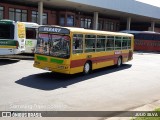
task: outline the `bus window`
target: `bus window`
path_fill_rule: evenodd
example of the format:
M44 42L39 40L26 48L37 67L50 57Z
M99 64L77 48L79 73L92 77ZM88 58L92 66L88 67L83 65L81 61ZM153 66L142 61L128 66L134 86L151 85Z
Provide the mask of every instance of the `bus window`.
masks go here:
M127 46L128 42L127 44L128 40L128 37L123 37L122 44L122 49L128 49L128 44Z
M85 50L86 54L88 52L95 52L96 42L96 35L85 35Z
M135 39L144 40L153 40L154 39L154 35L153 34L141 33L136 33L135 35Z
M154 40L160 40L160 35L159 34L155 34L154 36Z
M55 35L51 35L50 48L50 55L55 57L64 58L68 58L70 55L70 37L69 36Z
M120 50L121 48L121 37L115 37L115 50Z
M26 39L36 39L36 29L34 28L26 28Z
M131 38L128 38L128 49L131 49Z
M39 37L37 43L36 53L47 55L49 55L49 44L48 46L49 40L49 35L47 34L39 34Z
M14 39L14 25L12 24L10 25L9 23L8 25L4 24L0 24L0 39Z
M73 37L73 44L72 42L73 46L73 54L79 53L83 53L83 34L74 34Z
M105 51L105 36L99 36L98 34L97 38L97 42L96 51Z
M113 50L114 48L114 36L109 36L108 35L107 40L106 50Z

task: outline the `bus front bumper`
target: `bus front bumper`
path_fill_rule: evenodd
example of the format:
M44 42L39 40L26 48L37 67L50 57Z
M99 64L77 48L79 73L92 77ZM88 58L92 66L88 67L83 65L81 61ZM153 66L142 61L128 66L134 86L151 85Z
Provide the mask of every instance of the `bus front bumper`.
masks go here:
M55 72L59 73L70 74L69 67L65 65L53 65L55 66L51 65L50 65L46 63L47 64L43 63L39 62L40 61L35 61L33 65L34 67L49 71Z

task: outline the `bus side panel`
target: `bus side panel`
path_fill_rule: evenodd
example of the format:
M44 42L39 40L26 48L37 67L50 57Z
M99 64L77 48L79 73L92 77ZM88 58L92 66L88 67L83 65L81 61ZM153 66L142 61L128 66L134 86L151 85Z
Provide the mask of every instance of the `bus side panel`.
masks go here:
M85 63L87 62L85 61L91 61L92 63L92 70L105 67L110 66L117 64L118 57L121 56L122 56L123 62L127 62L129 59L129 50L117 50L119 51L115 51L101 52L94 53L78 54L72 55L71 66L71 74L82 72L83 72L83 68ZM92 58L87 58L87 56L89 56Z
M160 51L160 41L150 40L135 40L135 50L140 51Z
M71 56L70 67L70 74L75 74L76 73L83 72L83 67L87 59L86 60L86 55L84 54L74 54Z
M17 41L16 41L12 39L7 39L9 40L6 39L4 40L0 40L0 55L10 55L15 54L15 49L17 49Z
M72 74L76 73L83 72L84 65L87 61L91 61L92 65L92 70L108 66L114 65L114 57L113 53L115 52L111 51L113 52L107 52L109 53L103 52L92 53L78 54L72 55L72 58L70 66L71 66L70 73ZM90 58L87 57L90 56Z
M25 46L25 53L34 53L35 48L37 43L37 40L35 39L26 39Z
M83 66L78 67L70 68L70 74L73 74L83 72Z
M14 54L14 50L10 48L1 48L0 46L0 55L10 55Z
M130 52L132 51L130 50L117 50L113 51L103 52L97 53L96 57L97 56L99 55L97 54L103 55L98 57L93 58L92 60L93 64L92 69L96 69L105 67L115 65L117 64L117 61L120 56L122 57L123 63L126 62L127 62L133 58ZM132 53L133 55L133 52Z
M96 69L105 67L114 65L114 60L109 60L105 62L101 62L93 63L93 70Z
M92 68L93 70L96 69L105 67L114 65L114 52L113 51L109 51L107 52L99 52L95 53L93 59L92 57L93 64Z
M129 49L131 50L122 50L122 54L119 56L122 56L122 62L124 63L129 61L133 59L133 50ZM116 63L117 65L117 62L118 58L117 58Z

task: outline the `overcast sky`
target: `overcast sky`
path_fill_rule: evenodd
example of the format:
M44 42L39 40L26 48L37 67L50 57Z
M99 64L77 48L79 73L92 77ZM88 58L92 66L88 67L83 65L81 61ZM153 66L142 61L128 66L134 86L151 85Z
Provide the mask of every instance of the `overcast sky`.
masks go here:
M160 0L135 0L141 2L155 6L160 7Z

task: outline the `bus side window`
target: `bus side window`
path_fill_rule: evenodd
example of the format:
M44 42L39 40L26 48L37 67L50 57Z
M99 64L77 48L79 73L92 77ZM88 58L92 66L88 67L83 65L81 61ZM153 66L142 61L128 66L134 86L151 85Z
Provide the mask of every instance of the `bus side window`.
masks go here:
M83 34L74 34L73 37L73 44L72 42L73 46L72 48L73 50L73 54L79 53L83 53Z
M106 50L113 50L114 48L114 36L108 36L107 39Z
M131 38L129 38L128 41L128 49L131 49Z
M123 37L122 44L122 49L130 49L131 47L131 38L129 37Z
M29 39L36 39L36 29L34 28L26 28L26 38Z
M119 50L123 47L121 45L122 43L122 38L117 36L115 38L115 50Z
M75 40L75 48L76 50L79 46L79 39L77 37Z
M123 39L122 44L122 49L127 49L127 40L125 39Z
M97 46L96 50L97 52L101 51L105 51L105 38L107 37L99 35L97 37Z
M91 52L95 52L96 44L96 35L85 35L85 51L86 53Z

